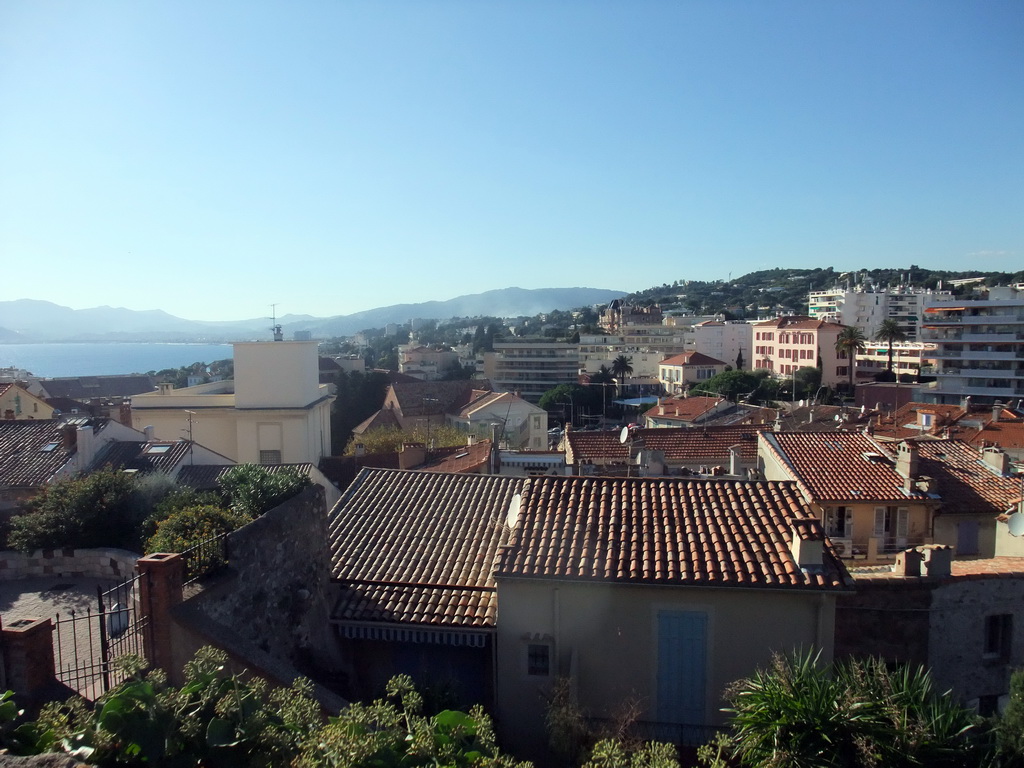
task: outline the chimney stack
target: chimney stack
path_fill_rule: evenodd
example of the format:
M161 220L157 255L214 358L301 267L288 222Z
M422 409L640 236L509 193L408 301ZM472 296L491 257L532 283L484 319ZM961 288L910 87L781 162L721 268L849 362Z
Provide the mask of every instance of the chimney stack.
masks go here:
M823 564L824 541L825 539L824 532L818 520L811 518L791 518L789 521L791 525L791 553L798 566L802 569L820 569Z
M153 425L146 425L143 431L145 435L147 442L155 440L155 429Z
M742 470L741 467L740 450L742 446L741 444L736 444L729 447L729 474L732 476L740 476Z
M997 401L993 404L992 411L992 423L998 423L1002 412L1004 407L1002 401Z
M985 464L1001 476L1005 477L1008 473L1010 466L1010 458L999 446L991 446L983 448L982 453L982 458Z
M61 441L63 449L71 450L76 448L77 444L77 428L69 423L61 428Z
M913 480L917 478L919 460L918 449L916 445L908 441L902 441L897 446L896 465L895 467L898 474L906 480Z
M399 454L399 461L400 469L410 469L416 466L423 464L426 458L426 449L424 443L404 443Z
M158 390L161 395L165 395L170 394L174 390L174 386L172 382L160 382L158 385Z

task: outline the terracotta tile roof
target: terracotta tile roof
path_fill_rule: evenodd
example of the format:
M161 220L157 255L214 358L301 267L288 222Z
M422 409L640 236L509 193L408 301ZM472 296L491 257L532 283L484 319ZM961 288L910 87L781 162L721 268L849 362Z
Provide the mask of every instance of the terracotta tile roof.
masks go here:
M526 484L511 543L502 553L497 578L516 577L695 586L843 589L849 584L846 569L828 546L821 569L800 570L789 549L792 532L791 519L807 520L812 527L818 525L793 483L617 478L535 477Z
M776 420L781 426L780 432L828 432L862 430L878 412L867 410L862 413L860 408L826 405L816 405L812 406L800 406L792 410L763 408L756 418L774 427Z
M350 621L383 621L466 628L493 627L496 614L496 597L493 567L500 548L510 536L505 521L513 496L520 491L525 478L376 469L363 469L329 515L329 533L333 562L332 577L346 588L332 615Z
M1024 424L1024 419L1016 409L1003 408L998 422L992 422L993 410L991 406L974 405L967 408L957 405L910 402L905 404L890 415L880 416L873 428L873 435L885 439L903 439L925 436L935 436L961 439L971 442L978 442L978 432L988 431L990 425L994 429L987 439L992 440L994 435L998 434L1000 427L1007 426L1007 436L1012 446L1012 434L1016 432L1014 425ZM932 414L932 424L928 428L921 425L920 414Z
M998 446L1019 457L1024 451L1024 422L1020 421L1009 422L1001 420L997 422L990 422L981 429L976 431L964 430L956 435L973 446L983 447L989 445Z
M995 516L1003 512L1020 499L1021 482L1019 478L1000 476L982 461L978 449L958 440L936 440L917 443L920 458L919 469L921 474L935 478L938 482L938 491L942 499L941 511L951 513L977 513Z
M757 457L757 433L767 428L764 424L751 426L642 428L633 431L634 440L641 439L646 450L663 451L667 462L680 462L721 464L729 465L729 447L740 444L740 458L747 463L752 463ZM600 431L583 431L569 430L567 435L570 463L587 461L596 464L625 463L629 455L629 446L620 443L620 430Z
M371 430L378 429L396 428L401 429L401 424L393 409L383 407L352 429L352 433L357 436Z
M778 317L771 320L754 323L752 325L759 328L768 327L802 330L837 329L843 329L843 325L810 318L806 316L797 316L795 315Z
M793 477L806 491L808 497L818 502L878 502L905 503L910 499L928 501L927 494L916 491L909 495L903 492L904 479L896 472L892 456L887 449L862 433L853 432L833 433L779 433L761 432L761 441L788 466Z
M993 557L995 558L953 560L951 564L951 576L939 579L939 583L960 580L971 580L995 578L1024 578L1024 557ZM907 577L895 572L888 566L873 566L869 567L851 569L851 576L857 581L868 580L872 581L881 580L900 582L909 585L927 583L934 580L915 577Z
M781 458L809 497L817 502L905 503L909 500L938 502L940 511L948 513L973 513L998 515L1020 498L1019 479L999 475L982 461L977 449L957 440L934 440L915 442L919 454L918 475L936 480L934 495L916 491L909 494L903 491L904 480L895 468L891 446L881 444L862 434L856 433L831 434L813 433L801 434L764 432L761 439L766 448Z
M456 412L478 395L474 392L488 391L492 388L488 381L474 380L472 381L436 381L408 383L396 382L390 386L403 417Z
M60 420L44 420L0 421L0 487L15 488L35 488L44 485L75 456L75 448L64 448Z
M678 398L668 397L662 398L659 404L654 406L642 415L662 420L677 420L681 422L693 422L718 407L725 402L725 398L717 397L694 396L696 397Z
M489 464L492 444L490 440L481 440L470 446L449 447L432 451L432 460L414 468L430 472L444 472L463 473L487 471Z
M682 366L691 365L695 366L724 365L728 365L725 362L696 351L690 351L670 357L662 361L658 365L665 366Z

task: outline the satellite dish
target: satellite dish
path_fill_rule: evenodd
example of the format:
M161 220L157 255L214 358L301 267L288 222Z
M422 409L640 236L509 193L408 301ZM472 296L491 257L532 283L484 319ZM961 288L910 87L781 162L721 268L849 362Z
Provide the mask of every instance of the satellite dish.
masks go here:
M628 426L623 426L620 432L619 439L620 443L624 444L628 441L629 437L629 430Z
M1018 512L1010 515L1007 521L1010 534L1017 537L1024 535L1024 514Z
M514 529L518 522L522 502L522 498L520 494L515 494L512 498L507 512L506 523L509 528Z

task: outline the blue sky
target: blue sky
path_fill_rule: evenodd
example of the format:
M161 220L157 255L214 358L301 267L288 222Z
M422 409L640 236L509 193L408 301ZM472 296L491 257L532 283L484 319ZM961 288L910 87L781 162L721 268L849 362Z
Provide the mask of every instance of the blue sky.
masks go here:
M395 303L435 300L497 288L582 286L634 290L678 279L720 280L765 268L833 266L842 270L915 264L931 268L1015 270L1024 266L1024 8L1019 0L954 1L656 2L491 2L183 1L171 3L9 0L0 6L0 252L9 272L0 283L0 299L38 298L78 308L105 305L164 310L191 319L240 319L278 313L336 315Z

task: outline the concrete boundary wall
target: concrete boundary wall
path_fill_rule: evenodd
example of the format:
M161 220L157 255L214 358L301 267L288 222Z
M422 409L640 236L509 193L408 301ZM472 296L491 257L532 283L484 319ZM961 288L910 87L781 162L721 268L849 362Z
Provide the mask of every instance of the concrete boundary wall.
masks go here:
M111 548L95 549L83 549L66 548L54 550L39 550L30 554L14 551L0 551L0 582L51 576L65 578L75 577L124 580L135 574L135 563L141 555L124 550Z

